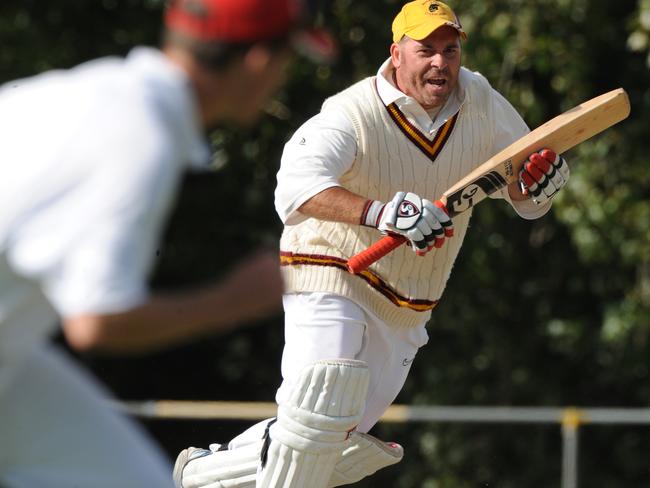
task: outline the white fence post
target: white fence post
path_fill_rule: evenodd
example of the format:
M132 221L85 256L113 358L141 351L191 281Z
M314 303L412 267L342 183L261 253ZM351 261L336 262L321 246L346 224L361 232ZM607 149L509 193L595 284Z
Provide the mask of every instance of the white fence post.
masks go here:
M562 428L562 488L577 488L578 484L578 437L580 424L584 422L584 415L582 411L574 408L567 408L563 413L561 422Z

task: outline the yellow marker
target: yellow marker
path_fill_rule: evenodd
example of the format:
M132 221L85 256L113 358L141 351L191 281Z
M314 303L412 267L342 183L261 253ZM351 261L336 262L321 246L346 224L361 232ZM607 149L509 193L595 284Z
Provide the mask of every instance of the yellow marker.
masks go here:
M580 425L588 422L588 418L583 410L577 408L571 407L564 410L562 414L561 421L563 428L571 429L572 430L576 430Z

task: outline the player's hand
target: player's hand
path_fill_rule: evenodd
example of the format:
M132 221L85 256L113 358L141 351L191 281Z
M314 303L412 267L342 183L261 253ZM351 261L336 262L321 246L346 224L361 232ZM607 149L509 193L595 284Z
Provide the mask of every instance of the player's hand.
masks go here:
M522 193L531 197L534 203L539 204L543 204L553 197L561 188L565 186L569 178L570 172L568 165L563 157L548 149L544 149L540 151L532 154L524 164L519 175L519 181Z
M384 233L401 235L406 238L416 254L422 256L432 249L441 247L444 243L445 238L453 236L453 224L443 204L439 201L434 202L424 199L413 193L400 191L396 193L392 200L381 207L374 222L377 229Z

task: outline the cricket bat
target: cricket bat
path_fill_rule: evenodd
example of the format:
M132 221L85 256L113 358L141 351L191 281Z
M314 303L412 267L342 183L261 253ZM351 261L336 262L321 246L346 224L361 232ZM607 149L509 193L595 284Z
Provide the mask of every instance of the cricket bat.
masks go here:
M488 196L518 179L521 167L530 154L545 148L560 154L627 118L630 112L629 99L624 89L618 88L587 101L563 113L548 121L496 154L444 192L440 198L452 218L474 206ZM349 271L356 274L364 270L373 263L405 242L405 237L389 235L384 237L368 248L349 259L347 264Z

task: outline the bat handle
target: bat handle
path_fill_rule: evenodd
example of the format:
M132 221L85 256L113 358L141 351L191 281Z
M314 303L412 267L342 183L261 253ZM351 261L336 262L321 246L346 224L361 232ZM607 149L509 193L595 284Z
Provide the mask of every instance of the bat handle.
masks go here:
M358 274L359 273L381 258L401 245L405 243L406 239L400 236L387 235L366 249L351 257L347 262L347 266L349 271L354 274Z

